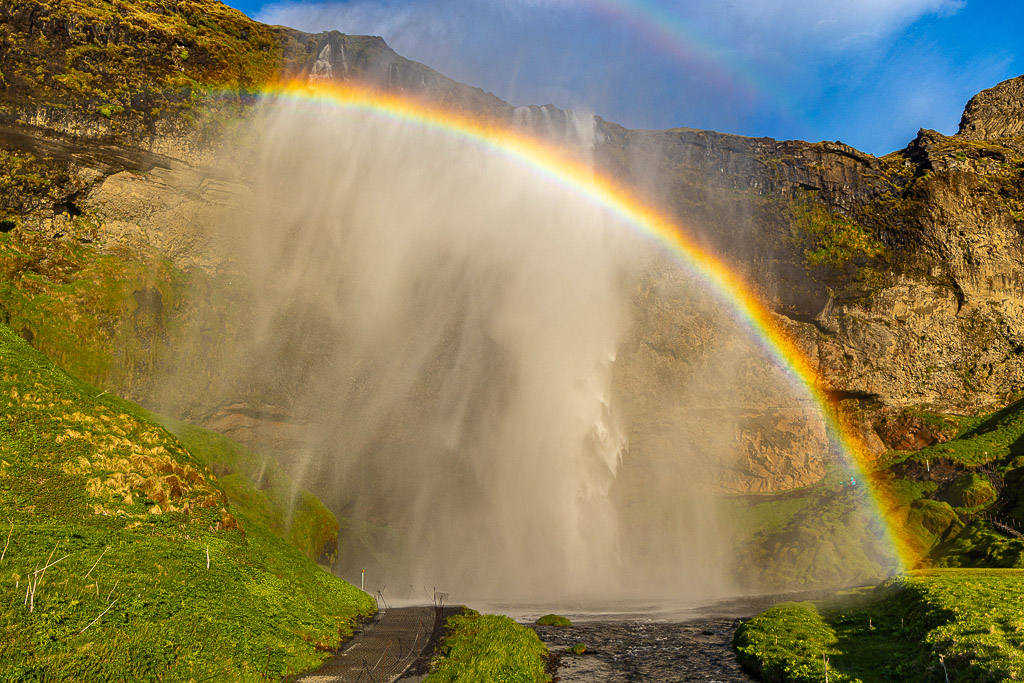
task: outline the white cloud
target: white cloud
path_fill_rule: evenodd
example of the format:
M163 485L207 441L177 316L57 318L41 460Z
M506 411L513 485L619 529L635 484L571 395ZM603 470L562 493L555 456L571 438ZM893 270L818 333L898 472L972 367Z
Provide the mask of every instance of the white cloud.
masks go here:
M828 51L835 51L863 45L884 38L904 29L922 17L930 14L947 15L963 8L964 0L838 0L831 2L817 2L805 0L757 0L749 2L738 2L733 6L742 11L737 14L750 25L760 28L763 39L767 42L775 42L780 49L788 45L796 49L813 46ZM713 3L707 3L706 8L714 12Z

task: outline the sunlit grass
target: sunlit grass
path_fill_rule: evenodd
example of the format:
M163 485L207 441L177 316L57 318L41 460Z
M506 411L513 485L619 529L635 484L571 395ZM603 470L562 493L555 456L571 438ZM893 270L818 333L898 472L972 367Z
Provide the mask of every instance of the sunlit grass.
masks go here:
M551 680L544 670L548 653L547 648L533 631L504 616L482 615L472 610L466 610L461 614L452 617L447 621L448 634L444 642L443 655L433 660L431 673L426 680L430 683L465 683L487 681L510 683L542 683Z
M374 600L323 570L288 543L230 506L212 472L172 436L145 417L145 411L65 374L5 327L0 325L0 507L0 681L204 680L237 681L264 680L313 668L352 630L356 616L374 611Z
M892 681L925 682L948 680L971 681L1019 680L1024 677L1024 606L1019 599L1024 592L1024 570L988 569L923 570L888 582L877 588L851 592L825 604L790 603L773 607L741 625L734 642L744 666L763 675L766 681L824 681L824 666L828 663L830 681Z

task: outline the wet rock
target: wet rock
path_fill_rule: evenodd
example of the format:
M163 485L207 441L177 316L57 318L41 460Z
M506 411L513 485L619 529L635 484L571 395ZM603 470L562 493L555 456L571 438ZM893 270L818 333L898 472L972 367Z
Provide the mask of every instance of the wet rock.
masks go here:
M585 652L577 656L561 656L555 674L561 682L584 681L624 682L629 681L658 681L668 683L691 681L750 682L754 680L741 670L732 648L732 635L739 622L730 618L705 618L700 620L672 623L635 621L614 622L610 621L577 622L572 627L563 629L540 626L533 627L551 651L563 652L581 643L586 643Z

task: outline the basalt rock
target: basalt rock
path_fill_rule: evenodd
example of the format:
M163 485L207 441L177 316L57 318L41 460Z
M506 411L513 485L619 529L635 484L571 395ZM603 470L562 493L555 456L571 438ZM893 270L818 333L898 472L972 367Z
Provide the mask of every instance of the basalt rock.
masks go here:
M992 88L987 89L976 95L968 102L959 126L958 136L969 140L991 140L999 138L1020 137L1024 134L1024 75L1004 82Z

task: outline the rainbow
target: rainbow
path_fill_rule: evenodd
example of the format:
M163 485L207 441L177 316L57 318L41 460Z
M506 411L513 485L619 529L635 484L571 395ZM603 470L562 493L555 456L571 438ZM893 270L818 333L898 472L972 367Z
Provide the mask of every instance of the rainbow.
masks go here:
M853 429L828 394L814 364L745 280L730 269L723 260L701 245L675 220L636 197L630 190L577 157L555 145L513 129L505 123L444 109L429 101L361 85L339 83L310 85L305 81L293 80L270 86L262 92L264 99L282 99L354 110L466 139L511 159L544 178L590 200L656 241L680 263L702 279L719 298L728 305L733 315L771 359L814 401L825 421L830 439L847 463L865 482L875 509L902 568L915 567L922 557L894 511L899 507L883 479L872 475L871 456L857 432Z
M593 0L587 5L591 10L613 21L629 24L631 28L649 37L657 48L684 62L701 61L713 71L713 75L722 80L724 84L732 85L752 97L761 90L761 86L750 67L733 55L711 44L686 25L677 14L668 10L649 0Z
M747 101L766 100L775 105L781 118L795 125L798 130L807 130L806 122L797 116L786 92L755 71L747 60L742 59L734 52L714 44L704 35L686 22L677 9L670 9L652 0L590 0L586 8L609 21L621 24L643 36L651 45L688 68L701 67L705 76L731 91L734 95Z

